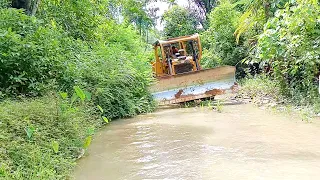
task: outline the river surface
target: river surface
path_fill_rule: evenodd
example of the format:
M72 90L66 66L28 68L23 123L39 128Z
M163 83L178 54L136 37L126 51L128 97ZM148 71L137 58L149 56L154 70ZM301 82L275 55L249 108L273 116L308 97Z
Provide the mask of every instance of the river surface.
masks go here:
M78 180L90 180L173 179L194 180L209 179L237 179L241 180L246 179L268 179L273 180L280 179L299 180L320 179L320 124L315 121L311 123L302 122L300 117L274 113L268 110L263 110L250 104L234 105L224 106L221 114L207 108L191 108L161 109L154 113L145 115L141 115L134 118L114 121L96 134L86 156L79 161L74 173L74 178Z

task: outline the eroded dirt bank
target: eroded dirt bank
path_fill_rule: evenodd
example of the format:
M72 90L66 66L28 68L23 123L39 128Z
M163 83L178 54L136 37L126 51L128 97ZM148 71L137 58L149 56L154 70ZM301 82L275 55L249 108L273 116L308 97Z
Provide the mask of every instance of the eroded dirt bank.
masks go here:
M95 180L106 179L273 179L320 179L320 126L316 119L313 123L304 123L297 117L271 113L270 111L262 110L250 104L224 106L222 114L205 108L163 109L151 114L139 116L131 119L115 121L97 134L89 150L89 155L80 160L74 174L75 178L81 180L90 179Z

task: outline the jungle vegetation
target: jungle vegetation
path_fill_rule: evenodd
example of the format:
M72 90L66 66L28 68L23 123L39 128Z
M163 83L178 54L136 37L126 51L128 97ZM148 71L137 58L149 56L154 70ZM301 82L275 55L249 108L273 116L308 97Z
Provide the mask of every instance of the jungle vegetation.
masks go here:
M318 0L190 0L187 6L181 6L174 0L166 0L170 7L161 16L157 15L160 7L148 6L158 0L102 0L98 1L84 0L0 0L0 179L68 179L77 159L85 153L97 129L115 119L132 116L141 113L151 112L156 106L147 88L153 80L150 63L153 57L152 44L155 39L199 33L203 44L203 54L202 67L209 68L224 65L232 65L244 70L254 63L259 64L261 70L256 73L245 73L249 78L263 72L265 80L256 82L273 82L277 87L277 92L300 105L316 104L320 101L317 88L320 60L320 9ZM154 28L161 21L164 29Z

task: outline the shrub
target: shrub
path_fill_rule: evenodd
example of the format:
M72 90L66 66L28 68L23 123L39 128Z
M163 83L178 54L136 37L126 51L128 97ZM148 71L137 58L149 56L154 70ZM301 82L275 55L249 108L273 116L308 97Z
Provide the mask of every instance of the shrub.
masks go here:
M24 99L17 101L6 100L0 103L0 179L66 179L74 166L77 158L82 152L85 147L86 139L94 133L94 130L102 124L101 118L96 113L91 103L81 103L77 101L70 106L70 99L63 100L55 95L50 95L46 97L34 99Z
M260 76L250 77L241 80L241 87L239 93L240 94L251 97L251 98L260 100L261 99L266 98L270 98L270 100L276 101L280 101L284 98L283 97L281 93L281 88L278 82L265 75L258 75Z
M96 1L82 0L77 1L69 0L65 0L63 1L45 1L41 2L36 15L39 19L42 19L48 22L52 21L61 27L66 32L75 39L79 39L87 41L94 41L96 34L96 29L107 20L105 16L108 12L107 8L108 2L107 0Z
M7 8L9 5L10 4L8 0L1 0L0 3L0 9L3 8Z
M0 12L3 18L0 21L0 29L1 33L0 50L0 91L7 96L23 95L34 96L45 94L48 90L65 91L70 92L75 84L88 89L93 93L93 100L104 108L107 118L113 118L131 116L143 112L150 111L154 105L150 94L148 91L148 86L151 81L151 68L144 50L145 44L140 41L139 37L130 26L126 27L115 23L111 21L103 23L96 28L96 35L95 41L88 42L71 37L53 20L49 25L34 17L26 16L22 11L13 9L1 9Z
M25 15L22 10L8 9L1 9L0 12L1 17L0 21L0 68L1 72L0 77L0 91L10 95L24 94L33 96L38 95L45 89L50 89L53 87L48 87L51 81L56 80L60 82L63 80L69 82L73 80L67 80L65 76L66 69L68 66L68 61L73 58L76 52L72 49L76 48L73 40L69 38L62 32L58 29L51 26L44 27L39 19Z
M26 15L22 10L12 9L0 9L0 98L5 98L0 104L0 178L9 179L65 179L74 165L75 159L90 142L92 134L95 128L101 125L101 116L106 120L130 116L153 110L154 104L148 89L149 84L152 80L151 68L147 58L149 53L144 50L146 46L131 26L125 26L105 17L107 10L103 1L95 2L87 0L77 1L43 1L36 17ZM68 99L64 92L62 100L58 95L47 95L48 91L55 92L64 91L71 94L74 86L78 86L91 92L93 103L86 103L82 102L72 103L74 96ZM94 108L97 104L102 109L99 117L95 112ZM20 96L27 96L30 98L21 100Z
M316 76L319 72L320 58L320 25L318 17L320 16L320 11L318 3L305 3L301 2L293 6L287 3L286 9L278 10L274 18L271 19L266 23L263 34L260 35L257 48L257 58L261 61L267 61L272 65L274 72L274 76L281 86L283 93L298 101L302 101L307 102L304 100L312 101L318 99L317 84Z
M209 14L209 21L210 27L203 33L202 38L203 45L204 49L204 58L202 62L204 66L209 65L209 66L218 64L229 65L236 65L240 61L245 58L247 54L247 50L245 46L243 46L243 39L238 45L234 36L233 35L236 29L238 20L240 13L235 10L233 5L227 0L222 2Z

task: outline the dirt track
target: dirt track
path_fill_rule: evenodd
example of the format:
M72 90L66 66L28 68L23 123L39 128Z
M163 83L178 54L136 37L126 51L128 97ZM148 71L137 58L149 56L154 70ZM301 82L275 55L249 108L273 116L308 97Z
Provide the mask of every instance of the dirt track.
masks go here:
M320 126L318 122L308 123L303 122L297 117L281 114L275 114L248 104L236 105L224 106L221 114L207 108L162 109L152 114L142 115L135 118L113 122L102 131L96 135L87 157L81 159L75 173L76 179L207 179L268 179L272 180L279 179L320 179Z

